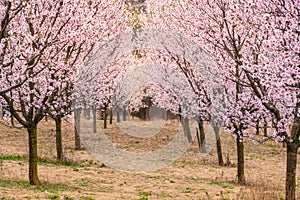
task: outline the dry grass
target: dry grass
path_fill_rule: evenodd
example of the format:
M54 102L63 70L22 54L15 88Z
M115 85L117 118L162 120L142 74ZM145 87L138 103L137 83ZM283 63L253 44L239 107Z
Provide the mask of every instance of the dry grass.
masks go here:
M0 174L0 198L5 199L150 199L241 199L245 200L262 199L270 200L277 199L283 199L285 185L285 150L281 144L269 143L261 145L255 145L248 140L245 144L245 168L247 185L242 186L236 185L236 149L234 137L227 133L222 133L221 138L224 157L228 154L233 165L228 167L218 167L217 162L216 151L215 147L207 156L199 156L197 143L193 143L186 153L170 166L151 173L133 173L121 172L107 167L102 162L97 160L86 151L74 151L73 132L73 124L69 122L63 122L63 140L65 157L68 162L61 164L55 162L55 127L52 121L40 123L38 140L39 156L43 158L39 166L39 175L43 184L39 186L30 186L27 182L27 173L28 169L27 158L28 147L27 142L27 134L25 129L13 129L0 124L0 153L2 160ZM116 125L108 125L107 136L118 146L129 151L141 151L154 150L167 144L178 127L178 123L173 121L167 123L160 133L152 139L138 139L121 133ZM296 185L300 185L299 176ZM300 197L299 191L297 191L298 197Z

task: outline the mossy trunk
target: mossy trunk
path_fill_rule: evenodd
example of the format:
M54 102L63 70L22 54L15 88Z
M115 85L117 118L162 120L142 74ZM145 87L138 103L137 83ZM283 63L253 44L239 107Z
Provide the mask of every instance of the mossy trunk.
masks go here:
M63 156L62 139L62 120L60 116L56 116L54 120L55 120L56 130L56 145L57 159L61 161L63 160Z
M28 133L29 151L29 183L32 185L39 185L40 183L38 176L37 159L38 159L37 152L37 125L31 125L31 126L27 128Z

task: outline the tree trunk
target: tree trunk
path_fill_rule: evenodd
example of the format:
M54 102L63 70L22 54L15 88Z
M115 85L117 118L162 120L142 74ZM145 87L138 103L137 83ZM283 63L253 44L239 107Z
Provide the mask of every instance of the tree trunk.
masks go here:
M15 125L14 125L14 117L13 117L12 113L10 114L11 125L12 127L15 127ZM12 97L13 95L12 95L12 91L10 91L10 97L12 99L12 102L14 102L13 98ZM11 83L10 83L11 84ZM11 111L10 111L11 112Z
M108 128L107 127L107 108L105 105L104 110L104 129Z
M13 127L15 127L14 123L14 119L13 115L10 115L11 125Z
M117 122L118 124L121 120L120 117L120 113L119 108L116 112L117 118Z
M200 143L201 147L201 153L207 153L206 145L205 136L204 128L203 124L203 120L201 119L200 118L198 124L200 135L200 139L201 145Z
M259 135L259 126L260 120L257 120L256 123L256 135Z
M75 150L80 150L81 148L80 134L80 123L81 113L81 109L75 109L74 111L74 115L75 121L74 119L75 123L74 125L75 131Z
M199 131L198 130L200 129L196 128L196 135L198 143L199 148L199 152L202 153L201 147L202 148L200 137Z
M110 119L109 122L111 126L113 119L113 114L112 109L109 110L110 114Z
M62 120L60 116L58 116L53 120L55 120L56 130L56 144L57 158L60 162L61 161L63 160L63 156L62 141Z
M103 110L101 105L98 110L98 114L99 118L97 119L102 120L103 120Z
M238 179L238 183L241 184L245 184L244 166L244 146L243 141L237 133L236 143L237 145L237 154L238 160L237 158L238 162L237 165Z
M185 117L182 118L182 123L184 134L187 138L190 144L192 142L192 138L190 129L189 124L189 119Z
M216 127L213 127L215 133L216 141L217 148L218 162L220 166L224 166L223 156L222 155L222 151L220 137L220 128L218 126L214 126Z
M294 143L287 143L287 155L286 174L286 200L296 200L296 196L295 192L296 188L296 175L297 157L297 152L298 148L296 144Z
M28 133L29 151L29 183L32 185L39 185L40 183L38 176L37 161L37 125L32 125L32 126L27 128Z
M182 118L181 113L181 106L179 104L178 114L179 112L179 120L181 123Z
M142 119L146 121L146 108L142 108L141 111L142 109Z
M89 120L91 116L90 115L90 106L85 104L84 107L84 114L85 118Z
M126 121L126 107L124 105L123 110L123 121Z
M267 135L268 129L267 131L268 125L266 121L264 123L264 136L267 137Z
M149 114L149 110L150 110L148 106L144 108L145 112L145 121L148 121L150 119Z
M295 112L295 116L291 132L291 137L294 139L290 142L287 142L286 147L287 145L287 154L286 173L286 200L295 200L296 198L296 178L297 158L297 153L299 146L300 126L300 119L297 115L298 109L298 107ZM299 106L300 106L300 105L296 105Z
M150 120L150 109L152 102L151 103L151 98L147 96L145 100L146 107L145 108L145 118L146 120Z
M93 121L93 132L96 133L97 131L97 121L96 110L96 106L92 106Z

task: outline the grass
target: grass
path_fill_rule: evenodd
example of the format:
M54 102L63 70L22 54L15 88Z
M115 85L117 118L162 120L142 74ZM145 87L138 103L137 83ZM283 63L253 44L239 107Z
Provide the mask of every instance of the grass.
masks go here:
M211 183L209 184L213 185L217 185L223 188L234 189L235 185L230 183L221 181L213 180L209 182Z
M0 179L0 187L28 187L29 185L30 184L26 181L14 181L10 180Z
M0 125L0 129L4 130L0 140L2 145L0 155L0 168L3 160L2 170L0 170L0 198L13 199L78 199L87 200L103 198L110 199L133 199L137 200L158 199L196 199L200 197L204 199L236 199L243 200L262 199L269 200L284 198L284 178L285 150L282 146L271 143L256 146L245 140L245 164L247 185L243 186L234 183L236 175L236 158L235 139L229 135L221 135L223 152L228 153L234 166L217 166L216 147L207 156L199 157L197 152L198 148L197 144L192 144L190 149L171 165L156 172L146 173L126 173L107 167L85 150L75 151L73 139L73 124L64 124L64 152L66 157L72 159L61 162L55 160L55 140L53 132L53 123L43 123L39 137L39 156L38 163L43 166L39 168L40 179L43 185L35 186L29 185L27 181L28 175L27 168L28 157L26 153L29 145L23 141L27 133L20 129L16 135L13 129L9 129ZM157 149L157 145L149 141L145 142L141 141L139 145L135 144L135 140L118 135L116 142L128 144L133 153L136 149L147 150ZM115 126L109 129L111 136L117 135L119 131ZM168 132L174 132L172 126ZM300 196L299 190L296 197ZM173 125L168 123L168 127Z
M0 155L0 161L6 160L15 161L25 161L27 160L27 156L23 155Z
M61 161L55 159L45 158L38 157L37 161L38 161L39 164L50 164L58 166L64 166L75 167L79 167L80 165L76 162L71 161L67 160ZM0 164L2 160L15 161L27 161L28 159L28 157L24 155L0 155Z
M173 197L169 194L164 192L161 193L157 196L160 198L166 198L169 197L167 198Z
M196 183L204 183L204 181L198 178L193 178L192 181Z
M49 194L48 199L54 200L59 199L59 195L57 194L52 194L54 195L50 195Z
M93 200L93 198L89 196L81 198L83 200Z
M114 192L114 191L113 187L103 187L98 191L105 193L110 193Z
M26 181L18 181L10 180L0 179L0 187L6 188L10 188L13 187L29 189L30 190L39 192L43 192L47 191L55 194L61 191L75 190L77 188L70 187L69 185L59 184L52 184L44 183L41 185L31 185Z
M150 191L146 191L138 190L137 193L138 191L138 195L143 196L149 196L153 193Z
M190 193L194 190L192 188L188 187L185 188L181 191L184 193Z
M148 200L148 197L142 197L140 198L136 200Z

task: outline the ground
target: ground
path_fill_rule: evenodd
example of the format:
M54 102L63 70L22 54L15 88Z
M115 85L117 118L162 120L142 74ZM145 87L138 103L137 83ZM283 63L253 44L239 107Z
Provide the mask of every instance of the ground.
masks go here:
M284 199L285 181L285 172L286 150L281 145L272 142L256 145L251 141L245 141L245 172L247 184L243 186L237 185L236 170L236 151L235 138L230 134L222 130L221 139L223 150L224 159L229 158L232 164L228 166L218 166L215 147L207 156L199 156L198 146L196 142L173 164L157 171L148 173L133 173L118 171L107 166L102 162L97 160L86 150L74 151L74 131L72 121L63 121L63 140L65 160L62 164L55 160L55 123L48 119L48 122L44 121L39 125L38 132L39 175L42 185L32 186L28 184L28 158L27 131L22 128L10 128L0 122L0 198L5 199L99 199L134 199L138 200L155 199L206 199L210 200L217 199ZM154 150L167 144L179 125L177 121L167 121L160 133L151 139L138 139L121 133L116 124L109 125L106 134L116 145L128 151L141 151ZM297 173L297 196L300 197L299 187L300 183L299 173ZM135 122L141 125L148 122ZM300 162L297 171L299 172Z

